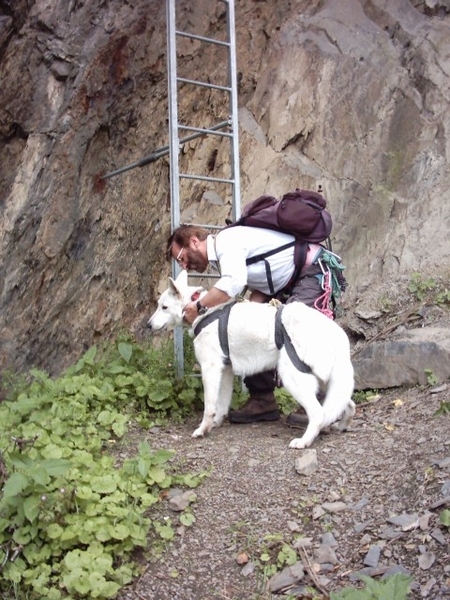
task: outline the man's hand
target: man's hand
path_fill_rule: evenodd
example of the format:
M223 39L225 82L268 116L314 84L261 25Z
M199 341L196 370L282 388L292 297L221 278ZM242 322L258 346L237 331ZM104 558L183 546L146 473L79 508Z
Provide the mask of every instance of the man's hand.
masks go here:
M191 302L186 305L186 306L184 310L184 320L191 325L198 315L197 307L195 302Z
M226 293L214 287L212 287L201 300L201 304L206 307L209 308L213 307L228 301L230 298ZM191 325L198 315L198 311L197 309L196 302L191 302L186 305L184 312L184 320Z

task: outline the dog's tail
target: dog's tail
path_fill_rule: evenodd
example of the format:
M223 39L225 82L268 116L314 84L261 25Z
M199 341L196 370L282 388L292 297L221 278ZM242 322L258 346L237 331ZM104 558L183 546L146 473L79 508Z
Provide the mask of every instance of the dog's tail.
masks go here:
M342 428L346 428L355 412L355 406L351 398L354 387L354 373L352 364L350 359L341 360L334 367L328 383L327 391L323 405L325 414L323 424L323 428L331 425L342 417Z

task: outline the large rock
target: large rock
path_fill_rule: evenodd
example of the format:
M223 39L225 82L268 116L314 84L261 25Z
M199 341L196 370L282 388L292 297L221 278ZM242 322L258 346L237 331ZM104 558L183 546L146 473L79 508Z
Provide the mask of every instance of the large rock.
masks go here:
M356 389L375 389L416 385L426 385L429 381L430 376L434 376L441 382L450 378L450 339L448 333L448 328L432 327L424 327L401 332L387 340L373 342L356 355L353 359L355 373Z

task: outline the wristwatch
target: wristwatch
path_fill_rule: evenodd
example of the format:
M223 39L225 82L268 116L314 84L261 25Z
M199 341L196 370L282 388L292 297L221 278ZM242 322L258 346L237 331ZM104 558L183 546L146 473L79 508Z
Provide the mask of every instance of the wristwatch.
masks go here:
M199 299L196 303L196 305L197 311L199 315L202 315L206 313L208 309L208 307L202 305Z

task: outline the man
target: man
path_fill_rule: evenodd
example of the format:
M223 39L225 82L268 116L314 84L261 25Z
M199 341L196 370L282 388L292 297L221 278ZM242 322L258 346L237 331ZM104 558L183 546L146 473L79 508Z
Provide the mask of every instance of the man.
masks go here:
M189 323L208 309L238 296L247 288L250 292L250 301L266 302L275 297L287 303L299 301L324 312L329 310L330 295L322 289L323 271L319 260L324 248L317 244L308 244L305 264L299 275L295 274L293 237L281 232L246 226L236 226L223 229L213 237L206 229L193 225L180 225L167 240L167 254L169 259L174 258L183 269L204 273L210 264L219 274L219 279L209 290L200 302L190 302L185 309L185 320ZM244 378L244 382L249 392L249 398L240 410L230 411L228 416L230 423L248 423L279 420L280 415L274 394L276 384L274 371L269 371ZM288 416L287 425L295 426L305 426L305 415L299 412ZM250 258L286 246L263 260L248 264Z

